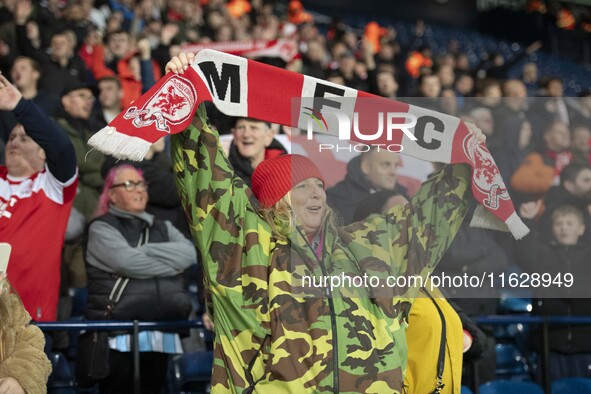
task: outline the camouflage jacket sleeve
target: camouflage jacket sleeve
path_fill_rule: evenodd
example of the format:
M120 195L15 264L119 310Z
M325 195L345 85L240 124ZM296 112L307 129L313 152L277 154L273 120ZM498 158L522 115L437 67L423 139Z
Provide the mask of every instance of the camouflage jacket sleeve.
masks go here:
M470 167L463 164L446 166L423 183L411 201L404 206L395 206L385 215L373 215L365 221L353 224L345 228L348 233L348 246L358 262L361 270L369 275L374 275L385 281L388 276L409 278L416 275L425 278L442 258L459 229L468 209L470 195ZM396 296L404 296L411 299L417 296L418 286L398 286L397 290L389 284L383 287L394 293L382 294L387 297ZM381 290L372 289L374 296L376 292Z
M253 335L261 338L266 335L264 325L268 321L267 300L267 268L272 246L270 228L256 212L251 202L252 192L234 172L220 144L218 133L209 127L205 108L202 104L198 109L192 125L185 131L172 137L172 147L173 169L180 197L188 218L193 238L200 252L207 287L211 294L214 309L213 316L216 326L216 333L231 338L235 335L237 327L248 327Z

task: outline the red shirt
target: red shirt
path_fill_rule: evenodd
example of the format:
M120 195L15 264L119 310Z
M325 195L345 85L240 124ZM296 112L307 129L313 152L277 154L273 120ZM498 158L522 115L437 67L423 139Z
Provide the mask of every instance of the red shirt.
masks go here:
M52 321L56 319L60 278L61 254L66 226L77 187L77 174L65 183L59 181L46 169L25 179L9 177L5 166L0 166L0 240L12 244L12 251L7 272L11 284L15 288L32 318L37 321Z

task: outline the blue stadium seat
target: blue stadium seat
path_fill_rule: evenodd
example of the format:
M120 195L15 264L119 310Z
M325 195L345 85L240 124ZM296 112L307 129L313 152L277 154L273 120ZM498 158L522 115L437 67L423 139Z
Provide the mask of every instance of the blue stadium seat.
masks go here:
M88 288L70 288L70 294L72 298L72 309L71 316L74 317L83 316L86 308L87 299L88 295Z
M169 383L173 392L189 391L194 392L209 392L209 387L211 379L213 360L213 351L202 351L183 354L177 358L173 359L171 369L169 376Z
M495 339L497 339L497 342L503 343L510 342L516 345L517 348L522 351L526 350L530 330L528 325L526 325L519 323L514 324L502 325L495 326L493 332Z
M532 309L531 294L515 292L506 292L500 294L499 303L499 310L501 314L521 314L528 317ZM513 342L521 351L526 351L530 328L528 325L518 324L509 324L507 325L498 325L494 327L494 337L500 342Z
M457 40L460 44L460 50L468 55L471 67L478 65L483 54L492 51L501 53L506 59L510 59L521 54L524 49L523 43L519 43L499 40L489 36L480 34L479 32L430 24L427 24L422 42L430 44L436 55L442 50L447 47L450 40ZM565 83L565 96L571 96L576 95L583 90L591 88L591 66L583 66L572 61L548 54L542 51L538 51L527 60L525 59L513 66L509 73L513 78L520 75L522 65L527 61L534 61L538 66L540 76L556 75L561 77ZM397 40L404 45L410 44L413 39L415 23L410 21L406 21L382 19L377 21L383 26L392 25L397 31ZM363 26L370 20L360 15L350 16L344 20L352 26Z
M77 393L73 377L66 357L61 352L50 352L48 357L52 365L52 371L48 379L47 388L49 394L73 394Z
M532 311L532 302L530 297L505 297L501 296L499 303L499 307L502 312L511 313L528 313Z
M489 382L480 386L480 394L545 394L541 387L536 384L531 382L513 381L498 380Z
M529 378L530 369L526 359L513 343L500 343L495 346L497 363L496 374L499 379L523 380L528 380Z
M551 388L551 394L569 394L573 393L580 394L591 394L591 379L587 378L563 378L553 382Z
M466 386L463 386L462 384L460 394L473 394L472 390Z

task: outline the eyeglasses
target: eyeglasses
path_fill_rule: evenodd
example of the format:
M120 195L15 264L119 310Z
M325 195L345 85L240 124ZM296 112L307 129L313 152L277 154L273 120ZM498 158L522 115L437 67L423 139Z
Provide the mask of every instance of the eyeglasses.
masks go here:
M125 190L129 192L133 191L137 188L141 191L147 190L146 189L148 184L144 181L128 181L130 180L117 184L112 184L111 189L118 187L124 187Z

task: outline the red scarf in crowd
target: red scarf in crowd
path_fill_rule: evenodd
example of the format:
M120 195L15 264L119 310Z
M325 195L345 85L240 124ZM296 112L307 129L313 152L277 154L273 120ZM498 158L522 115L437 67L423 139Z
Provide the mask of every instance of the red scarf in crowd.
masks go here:
M465 123L458 118L401 102L379 97L357 90L270 66L240 57L211 50L202 50L197 54L194 62L184 74L169 73L125 111L118 115L109 125L98 132L89 141L89 145L115 157L142 160L151 144L167 134L179 133L188 127L199 104L205 101L212 101L220 111L231 116L249 117L317 132L335 135L365 144L380 144L385 148L399 145L403 147L402 153L432 162L451 163L468 163L472 168L472 192L479 204L472 221L473 226L510 231L517 240L530 232L516 213L506 187L495 163L486 146L478 141L469 131Z
M233 41L215 42L204 44L186 44L182 46L182 51L196 53L206 49L210 49L234 55L238 55L248 58L258 58L262 57L279 58L288 63L294 60L299 54L296 40L285 39L269 40Z

